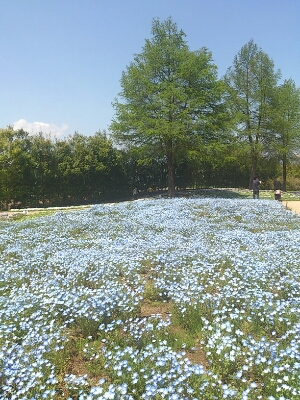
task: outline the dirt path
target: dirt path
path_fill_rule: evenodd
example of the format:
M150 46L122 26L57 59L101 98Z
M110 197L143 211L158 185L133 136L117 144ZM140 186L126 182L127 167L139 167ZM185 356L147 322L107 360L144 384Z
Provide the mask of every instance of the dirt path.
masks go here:
M285 201L283 200L282 202L283 206L289 209L298 214L300 214L300 201Z

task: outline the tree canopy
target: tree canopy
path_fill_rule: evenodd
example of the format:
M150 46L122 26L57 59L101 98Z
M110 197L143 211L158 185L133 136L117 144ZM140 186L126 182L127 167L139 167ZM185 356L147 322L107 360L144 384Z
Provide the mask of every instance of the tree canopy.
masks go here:
M297 159L300 147L300 89L296 87L295 82L291 79L284 81L281 85L277 86L274 92L272 100L273 113L271 121L271 125L270 129L274 134L270 143L271 150L282 164L282 185L284 192L286 189L287 171L287 167L289 163Z
M110 128L119 144L147 149L148 153L159 155L166 158L167 162L169 196L174 197L174 165L176 158L186 152L201 141L207 139L208 135L218 129L223 111L221 99L223 86L217 78L217 67L213 64L211 53L205 48L191 52L185 40L185 35L183 31L178 29L176 24L170 18L163 22L154 18L152 26L152 40L148 39L140 54L135 55L134 60L122 74L121 83L122 90L120 96L123 102L116 100L114 106L116 113Z
M252 180L257 175L259 160L264 151L264 144L270 133L268 129L272 111L271 104L272 96L280 76L280 71L274 72L274 62L251 40L243 46L234 59L233 66L228 69L225 77L225 81L227 85L227 91L228 103L231 109L231 114L235 120L236 125L235 130L238 134L241 141L247 141L249 148L250 178L249 187L251 187Z

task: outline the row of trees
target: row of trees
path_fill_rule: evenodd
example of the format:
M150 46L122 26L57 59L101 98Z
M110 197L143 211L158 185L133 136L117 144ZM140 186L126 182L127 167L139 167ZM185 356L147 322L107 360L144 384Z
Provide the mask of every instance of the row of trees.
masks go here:
M167 189L168 184L167 180L168 166L167 159L158 155L148 156L135 147L128 150L114 148L112 140L107 137L105 133L98 132L92 136L85 136L77 133L63 140L53 140L41 133L33 136L22 130L15 131L10 127L0 130L0 198L1 210L10 207L24 207L57 206L77 204L91 204L106 201L126 199L131 198L132 190L136 185L145 194L150 191ZM221 187L247 187L249 173L248 161L244 148L230 142L226 144L216 143L189 153L189 157L183 156L174 162L175 187L179 189L186 188ZM264 180L265 188L272 185L271 178L277 176L281 167L276 159L260 158L259 163L264 172ZM299 169L294 168L292 175L299 176Z
M98 132L91 136L85 136L78 133L61 140L54 139L41 133L37 135L30 135L22 129L16 131L11 127L0 129L0 199L1 209L6 209L10 206L16 207L82 204L86 203L90 204L110 200L127 199L131 197L132 190L136 185L140 191L161 190L167 188L167 161L165 157L154 156L148 158L137 149L133 148L129 150L117 149L104 132ZM189 159L182 157L175 165L175 183L177 188L194 187L227 186L244 186L247 175L244 164L236 162L235 157L228 156L228 148L221 146L215 148L211 146L209 151ZM226 174L223 167L226 162ZM227 176L228 171L232 172Z
M133 187L138 186L140 190L168 188L168 195L173 198L176 188L221 186L226 187L251 187L252 180L257 174L263 181L266 188L271 186L271 180L281 175L284 191L287 185L287 172L297 179L300 142L300 92L293 80L280 81L280 71L275 71L273 61L252 40L241 49L223 78L218 80L217 68L212 59L212 54L205 48L190 52L183 33L170 18L165 21L153 20L152 38L146 41L141 53L134 56L133 62L126 68L121 79L121 94L114 102L115 116L110 127L110 135L100 132L88 137L77 133L63 140L52 139L42 134L32 136L22 130L15 131L10 127L0 130L0 200L3 208L11 204L23 206L58 205L89 203L129 197Z
M279 84L280 72L274 70L274 63L252 40L243 47L234 59L233 65L228 70L224 78L219 80L217 76L217 68L212 59L212 54L205 48L191 52L185 40L185 33L170 19L164 21L154 20L152 27L152 39L146 41L143 51L135 56L133 61L122 75L120 99L116 100L114 104L116 114L110 128L119 144L136 148L147 157L159 156L167 158L168 170L168 188L170 197L174 195L175 185L175 164L180 160L198 156L221 144L237 147L240 155L243 151L249 173L249 188L255 175L265 176L263 168L267 160L282 163L283 188L286 189L287 166L289 162L294 161L299 151L300 137L299 127L300 121L300 92L291 79Z
M65 140L52 140L41 133L33 136L22 130L15 131L10 127L0 130L0 200L3 208L7 208L10 204L24 206L56 205L73 204L103 200L117 196L115 188L124 189L122 166L120 162L120 156L103 133L98 132L93 136L84 136L77 133Z

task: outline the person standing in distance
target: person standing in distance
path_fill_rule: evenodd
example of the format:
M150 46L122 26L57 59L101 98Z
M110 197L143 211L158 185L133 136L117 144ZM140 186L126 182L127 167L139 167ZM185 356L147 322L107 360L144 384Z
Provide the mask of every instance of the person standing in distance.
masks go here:
M258 200L259 198L259 188L260 182L258 178L256 177L253 181L253 199L257 198Z
M274 196L275 200L280 201L281 201L281 185L280 180L279 182L276 178L274 181Z
M133 199L136 200L137 200L138 196L138 190L136 186L133 190Z

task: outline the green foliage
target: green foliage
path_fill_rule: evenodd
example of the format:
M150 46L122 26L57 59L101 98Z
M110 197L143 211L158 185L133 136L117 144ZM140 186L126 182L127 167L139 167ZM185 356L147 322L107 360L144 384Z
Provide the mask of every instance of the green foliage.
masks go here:
M75 342L72 340L70 340L62 347L58 349L55 345L52 350L48 352L46 358L54 365L56 374L59 376L59 375L63 375L67 370L70 360L74 357L75 351Z
M166 157L168 168L168 181L169 195L174 196L174 165L176 157L187 152L188 148L195 146L201 136L204 140L209 139L210 135L220 124L222 117L221 96L223 87L217 79L217 68L212 62L212 54L205 48L194 52L190 51L184 39L185 35L183 31L178 31L177 25L170 18L165 21L154 20L152 26L152 40L146 40L143 52L135 56L134 60L123 74L121 80L122 91L120 95L124 102L115 101L114 106L116 115L111 125L111 129L116 140L122 144L129 144L140 149L152 147L153 151L161 158Z
M77 317L74 323L74 328L85 338L86 338L90 336L94 338L95 338L99 329L99 326L102 321L101 317L99 320L90 318L85 316L80 316L82 317Z
M297 159L298 151L300 143L300 90L296 86L294 81L290 79L291 80L285 80L283 84L277 87L273 94L272 103L274 108L274 112L271 123L271 128L276 134L272 139L269 145L271 149L282 163L282 186L285 191L287 187L287 165L293 160Z
M3 209L19 207L37 207L55 205L64 205L92 203L113 198L126 191L127 185L120 152L113 148L111 141L107 139L105 133L98 132L93 136L89 137L76 133L71 137L61 140L53 140L41 132L37 135L30 136L26 131L14 131L10 126L6 129L0 129L0 203Z
M146 300L150 302L156 302L163 301L165 297L163 296L158 288L156 288L153 281L148 281L145 287L144 298Z
M265 151L264 143L268 138L270 133L269 128L269 122L272 112L272 108L270 105L273 92L281 73L274 71L274 63L251 39L247 44L243 46L237 55L234 59L233 66L229 68L225 76L225 82L227 86L227 96L230 107L232 117L236 123L236 132L238 132L241 141L248 143L249 158L250 183L258 171L259 159Z

